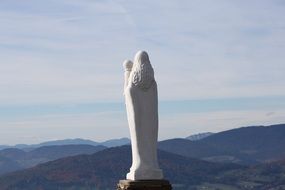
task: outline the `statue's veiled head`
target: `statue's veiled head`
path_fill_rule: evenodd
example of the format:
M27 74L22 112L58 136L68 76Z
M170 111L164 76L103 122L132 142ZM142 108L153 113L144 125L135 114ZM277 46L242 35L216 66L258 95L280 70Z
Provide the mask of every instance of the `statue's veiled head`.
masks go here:
M147 63L145 62L150 63L149 57L147 53L148 52L142 51L138 51L135 56L134 61L135 63L139 63L137 62L142 63Z
M148 54L144 51L140 51L136 53L134 60L133 68L132 70L133 74L132 83L140 88L145 91L151 87L155 80L154 77L154 72L152 66L151 66Z

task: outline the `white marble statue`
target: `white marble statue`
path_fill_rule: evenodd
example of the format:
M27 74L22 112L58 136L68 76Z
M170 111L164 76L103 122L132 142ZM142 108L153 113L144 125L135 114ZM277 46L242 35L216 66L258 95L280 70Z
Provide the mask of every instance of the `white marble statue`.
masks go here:
M162 170L159 168L157 158L157 147L158 125L158 108L157 85L154 76L154 72L147 53L143 51L139 51L135 56L134 63L129 60L124 61L125 75L124 92L129 126L131 138L132 154L132 164L130 171L127 175L127 179L132 180L163 179L163 175Z

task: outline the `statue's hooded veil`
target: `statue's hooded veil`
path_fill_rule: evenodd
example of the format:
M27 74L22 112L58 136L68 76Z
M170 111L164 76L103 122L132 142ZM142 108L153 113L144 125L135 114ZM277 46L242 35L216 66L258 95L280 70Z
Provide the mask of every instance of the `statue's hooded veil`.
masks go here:
M154 77L154 72L149 59L148 54L144 51L139 51L135 56L132 72L133 72L132 83L136 86L146 91L147 90L151 87L155 80Z

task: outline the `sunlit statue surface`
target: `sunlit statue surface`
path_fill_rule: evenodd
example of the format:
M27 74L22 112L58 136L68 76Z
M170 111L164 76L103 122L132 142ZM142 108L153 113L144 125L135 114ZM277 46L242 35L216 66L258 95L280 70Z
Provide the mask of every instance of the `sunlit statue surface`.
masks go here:
M126 178L130 180L162 179L163 175L162 171L159 167L157 159L157 147L158 125L158 106L157 85L154 76L154 72L150 62L148 54L144 51L140 51L135 55L134 62L127 60L124 62L125 76L124 91L128 122L131 136L132 156L132 165Z

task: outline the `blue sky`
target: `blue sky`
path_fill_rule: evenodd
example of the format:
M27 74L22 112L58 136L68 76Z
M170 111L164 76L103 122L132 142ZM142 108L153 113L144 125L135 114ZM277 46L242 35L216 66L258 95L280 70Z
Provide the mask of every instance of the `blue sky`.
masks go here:
M126 59L132 59L137 50L147 50L154 68L159 90L160 131L159 138L164 139L176 137L184 137L195 133L209 131L215 132L242 126L255 125L266 125L285 122L285 80L284 76L285 66L285 2L281 0L219 0L215 1L205 0L152 1L124 0L47 0L43 1L33 0L22 1L18 0L0 1L0 144L35 143L48 140L80 137L99 141L128 136L128 130L122 92L123 76L122 62Z

